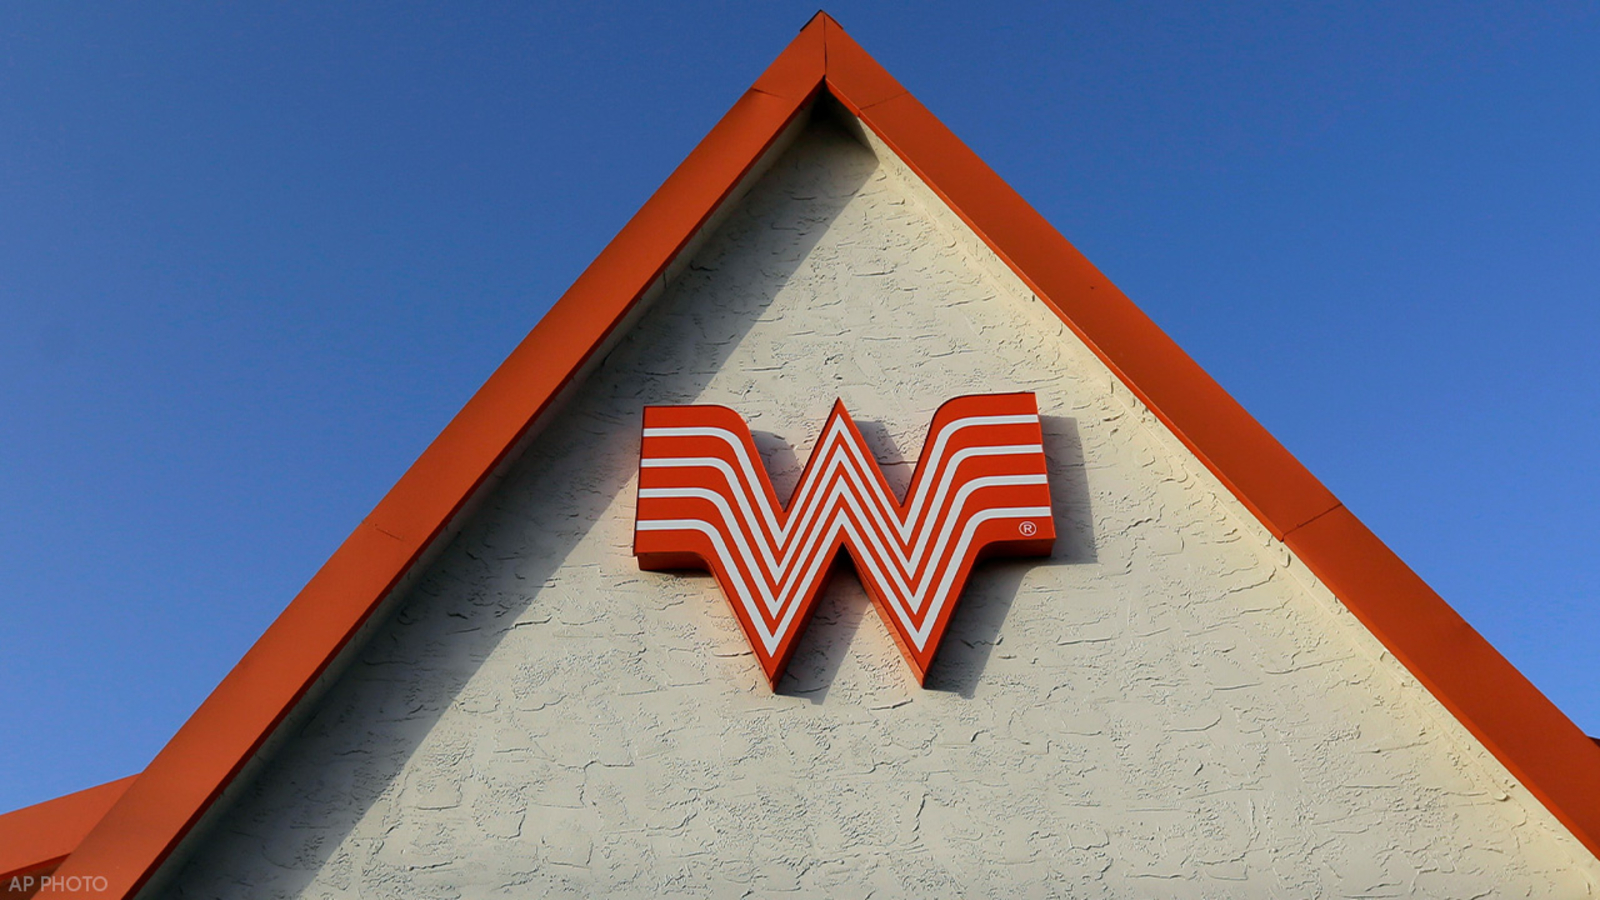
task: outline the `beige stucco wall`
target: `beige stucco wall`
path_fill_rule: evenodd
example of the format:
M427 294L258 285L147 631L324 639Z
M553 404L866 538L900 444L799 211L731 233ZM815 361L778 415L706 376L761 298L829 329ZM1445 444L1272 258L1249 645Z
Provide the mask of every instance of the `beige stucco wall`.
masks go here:
M1595 862L1179 447L1084 348L911 177L838 129L809 131L747 198L540 438L343 677L160 891L179 897L906 896L1592 896ZM747 415L783 493L793 482L834 397L842 396L902 488L934 408L956 393L1036 390L1045 422L1061 539L1054 559L985 564L973 576L928 683L920 690L854 581L836 579L779 693L769 691L711 578L639 572L629 555L641 405L720 402Z

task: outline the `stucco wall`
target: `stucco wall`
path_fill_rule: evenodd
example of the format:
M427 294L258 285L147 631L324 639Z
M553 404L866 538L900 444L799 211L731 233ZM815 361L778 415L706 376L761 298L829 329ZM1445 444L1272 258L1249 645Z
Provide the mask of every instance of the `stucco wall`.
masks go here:
M907 174L833 126L811 129L756 188L540 438L317 709L162 890L177 897L830 896L1592 896L1594 861L1176 444L1087 351ZM1021 389L1039 393L1061 538L1054 559L984 564L975 572L924 690L918 688L857 584L836 578L778 694L769 691L712 579L639 572L629 554L641 405L720 402L746 414L784 496L835 396L842 396L902 488L934 408L954 394Z

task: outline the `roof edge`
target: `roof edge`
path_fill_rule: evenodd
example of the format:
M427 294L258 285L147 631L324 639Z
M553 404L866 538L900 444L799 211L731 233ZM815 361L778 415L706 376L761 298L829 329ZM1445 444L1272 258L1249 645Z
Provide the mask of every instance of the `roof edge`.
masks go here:
M1276 537L1285 544L1476 739L1590 851L1600 858L1600 740L1589 738L1378 538L1202 368L1019 195L829 18L826 77L830 91L906 164L1036 294Z
M14 877L47 869L70 855L92 829L124 794L138 776L134 775L75 792L0 815L0 881L8 881Z
M63 863L60 875L103 875L109 882L102 898L128 898L140 891L389 594L468 503L663 274L676 257L821 89L824 76L821 17L803 29L570 287L325 564Z

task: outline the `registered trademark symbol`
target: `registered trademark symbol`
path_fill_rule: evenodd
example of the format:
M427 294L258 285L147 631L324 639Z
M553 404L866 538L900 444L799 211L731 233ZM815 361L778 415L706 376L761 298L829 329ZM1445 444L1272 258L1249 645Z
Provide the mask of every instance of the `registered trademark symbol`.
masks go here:
M1031 521L1024 521L1019 524L1019 531L1025 537L1034 535L1037 531L1037 527L1035 523Z

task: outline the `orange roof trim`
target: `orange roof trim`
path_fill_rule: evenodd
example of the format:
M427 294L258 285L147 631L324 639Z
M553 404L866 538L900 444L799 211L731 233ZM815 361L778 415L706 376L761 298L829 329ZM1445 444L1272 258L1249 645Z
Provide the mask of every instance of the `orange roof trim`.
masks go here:
M834 97L897 154L1122 380L1277 538L1284 540L1382 642L1590 851L1600 854L1600 749L1339 503L1325 487L1102 274L826 15L816 15L552 308L273 624L61 866L62 875L104 875L111 883L104 897L129 897L143 886L377 608L538 422L686 245L820 91Z
M14 877L47 873L73 852L83 839L121 797L138 776L124 778L0 815L0 887L6 887Z

